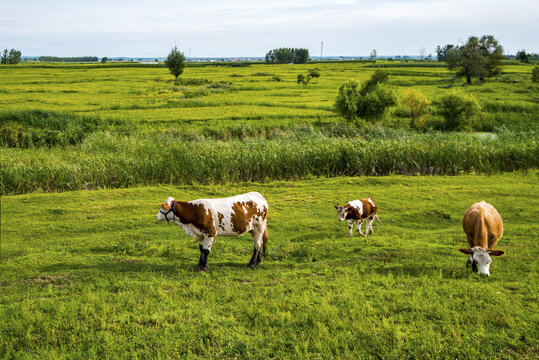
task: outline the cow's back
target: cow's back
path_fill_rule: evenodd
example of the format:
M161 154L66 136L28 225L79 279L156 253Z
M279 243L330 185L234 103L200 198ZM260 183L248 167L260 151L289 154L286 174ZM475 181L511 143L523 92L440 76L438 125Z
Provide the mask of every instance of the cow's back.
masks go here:
M477 246L479 246L484 249L493 249L496 245L497 241L503 236L503 222L501 217L495 208L491 205L483 201L474 204L465 212L462 223L464 232L466 233L470 248Z
M237 236L252 231L254 226L265 223L267 217L268 207L267 202L261 194L257 192L252 192L244 194L238 195L231 197L216 199L200 199L190 202L196 204L202 204L211 211L216 231L216 236Z

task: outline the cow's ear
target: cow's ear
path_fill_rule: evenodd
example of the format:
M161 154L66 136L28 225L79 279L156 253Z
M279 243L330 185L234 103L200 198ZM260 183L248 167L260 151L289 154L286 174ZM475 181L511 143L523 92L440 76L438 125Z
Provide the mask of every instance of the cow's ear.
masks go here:
M460 248L459 251L466 254L473 254L473 251L470 249L464 248Z
M162 206L161 207L166 210L168 210L170 207L171 206L165 203L164 203L160 205Z
M505 251L503 250L489 250L488 253L492 256L501 256L505 254Z
M336 208L334 209L338 209L338 206L337 205L333 206Z

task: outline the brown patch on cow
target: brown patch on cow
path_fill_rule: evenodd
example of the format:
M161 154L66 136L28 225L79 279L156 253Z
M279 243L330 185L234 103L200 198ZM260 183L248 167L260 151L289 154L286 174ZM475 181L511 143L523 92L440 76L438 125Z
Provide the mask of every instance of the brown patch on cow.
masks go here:
M356 208L351 206L348 202L345 206L347 215L346 218L347 219L356 220L360 220L362 215L359 210L359 209Z
M216 233L212 212L208 210L206 210L203 204L195 204L188 202L179 202L177 201L175 205L175 214L179 219L182 224L192 224L202 232L210 237L215 237Z
M223 223L224 215L218 212L217 214L218 218L218 223L219 221L218 225L224 232L225 228Z
M465 212L462 223L463 229L466 234L468 243L470 248L478 246L485 250L494 248L499 240L503 235L503 222L501 216L493 206L483 201L474 204Z
M233 211L231 217L232 227L233 231L239 234L244 234L249 230L249 226L253 218L256 216L260 217L261 221L266 219L267 215L267 208L264 206L262 211L259 211L257 204L250 200L245 202L242 201L234 203L232 206Z
M369 199L361 199L360 201L362 202L363 206L363 212L362 217L363 219L372 217L373 216L377 214L377 208L376 204L372 198L370 199L373 204L374 202L374 207L369 200Z

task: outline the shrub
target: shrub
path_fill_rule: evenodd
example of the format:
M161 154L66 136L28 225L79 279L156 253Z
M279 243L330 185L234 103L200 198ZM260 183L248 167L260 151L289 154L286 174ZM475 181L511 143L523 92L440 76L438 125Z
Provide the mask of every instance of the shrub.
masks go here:
M345 82L339 89L339 93L336 99L335 107L337 112L342 116L349 122L357 122L357 118L358 102L360 95L360 83L355 80L351 80ZM299 81L299 74L298 79Z
M396 97L392 90L381 86L378 86L373 90L360 98L358 104L358 115L363 118L367 120L372 120L381 118L387 109L388 108L396 104Z
M536 82L535 83L539 82L539 64L532 69L532 82Z
M354 122L358 125L361 123L360 119L368 120L372 120L381 118L387 109L396 104L396 98L393 92L389 89L382 86L377 82L375 83L377 76L373 75L374 76L361 87L358 82L354 80L345 82L339 90L339 94L336 100L335 107L338 113L342 115L347 121Z
M445 129L450 131L459 130L471 130L475 121L481 112L481 107L477 99L470 95L465 95L455 91L441 97L439 101L438 107L440 115L445 119Z
M411 118L411 127L416 128L422 127L420 123L419 125L419 121L423 112L432 102L427 98L418 90L409 89L404 92L404 94L401 99L401 103L410 109L409 114Z

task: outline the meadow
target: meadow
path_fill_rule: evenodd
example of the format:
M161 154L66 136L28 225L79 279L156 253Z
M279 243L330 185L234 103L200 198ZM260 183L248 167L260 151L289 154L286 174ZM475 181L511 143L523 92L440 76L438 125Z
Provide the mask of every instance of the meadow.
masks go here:
M80 65L1 67L0 72L0 133L1 175L0 194L18 194L35 191L57 191L161 184L218 183L249 180L256 181L308 178L312 176L423 174L495 173L536 167L539 154L537 131L539 122L537 98L538 85L530 82L531 65L507 65L499 79L463 88L446 69L437 65L412 67L407 63L385 63L390 75L388 84L397 94L408 88L419 89L434 102L427 115L431 127L422 131L410 131L410 120L402 106L394 106L384 118L361 129L347 123L332 110L339 87L347 79L367 80L378 64L352 63L319 63L304 65L251 65L242 67L208 66L187 67L178 85L164 67L152 67ZM455 88L478 97L484 110L474 132L455 134L436 130L442 121L435 108L436 99ZM322 76L305 86L296 84L296 75L318 68Z
M301 65L227 64L199 64L187 67L178 84L163 66L131 64L28 64L0 66L0 359L170 358L427 359L539 358L539 325L537 273L539 121L538 85L530 82L531 65L507 64L500 77L466 87L440 64L404 62L338 62ZM227 196L258 190L269 202L269 249L259 269L246 269L252 250L251 238L217 238L209 258L209 272L197 272L198 245L178 227L155 220L161 202L170 195L182 200ZM399 94L410 88L422 91L433 103L427 111L425 128L413 130L405 108L397 104L382 118L361 128L346 123L332 107L342 82L353 78L364 82L380 66L390 73L387 86ZM465 267L466 256L457 251L467 243L461 228L461 216L472 203L482 200L493 203L505 221L505 233L498 245L507 255L493 260L490 278L479 277ZM439 97L455 90L478 97L483 112L471 132L446 132L436 107ZM337 221L334 206L360 197L373 197L379 205L382 223L374 223L374 236L348 238L346 225ZM316 68L322 75L305 86L296 84L297 75Z
M537 270L538 196L539 171L500 175L362 177L218 185L161 186L120 189L2 196L2 260L0 264L0 357L17 359L170 358L425 359L513 359L536 358L539 353L539 322ZM256 270L245 268L253 250L250 235L239 238L217 238L209 258L209 272L197 271L198 243L184 234L180 227L155 221L160 202L168 196L187 199L227 196L252 190L261 192L269 202L269 239L267 255ZM495 205L505 221L505 233L497 246L507 254L493 260L490 278L480 277L465 267L466 257L457 250L467 244L460 225L463 212L471 203L483 199ZM334 207L362 194L376 198L382 223L375 223L373 236L348 238L346 223L338 222Z

